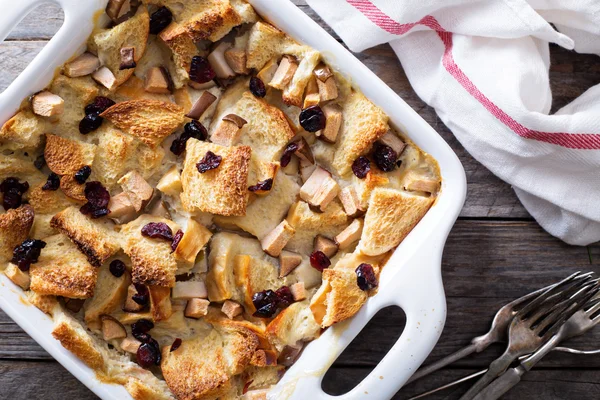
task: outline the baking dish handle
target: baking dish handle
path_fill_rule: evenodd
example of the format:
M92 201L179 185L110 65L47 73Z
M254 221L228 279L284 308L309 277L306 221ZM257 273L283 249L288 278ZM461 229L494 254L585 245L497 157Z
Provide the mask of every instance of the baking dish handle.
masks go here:
M342 400L369 399L379 400L392 398L418 368L432 350L441 334L446 319L446 302L441 276L441 257L448 230L441 229L436 233L432 233L425 242L414 247L402 245L390 259L380 278L380 293L370 299L354 318L336 325L329 329L316 341L309 344L298 361L288 370L279 383L268 395L269 400L281 399ZM324 375L336 359L378 311L389 306L400 306L406 314L406 324L401 336L390 350L370 374L351 391L341 396L331 396L323 392L321 384ZM401 268L395 271L389 267L401 262ZM378 337L372 337L367 339L376 343ZM409 251L413 252L407 259L403 258Z
M20 21L36 7L43 4L53 3L62 7L65 16L63 25L49 42L25 69L0 96L0 123L5 123L19 108L23 98L45 88L53 78L56 65L62 65L72 57L79 49L81 43L85 43L94 26L93 18L96 11L106 6L107 0L14 0L0 12L0 40L3 41Z

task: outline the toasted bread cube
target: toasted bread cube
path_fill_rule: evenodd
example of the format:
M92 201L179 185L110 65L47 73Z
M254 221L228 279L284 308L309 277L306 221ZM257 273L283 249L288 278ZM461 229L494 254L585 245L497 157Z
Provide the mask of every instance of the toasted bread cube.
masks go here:
M267 84L272 81L274 76L278 69L278 65L276 59L272 59L257 73L257 77L264 83Z
M225 79L235 76L235 73L231 67L230 67L225 58L225 51L231 47L230 43L223 41L208 55L207 59L211 65L218 78Z
M156 188L163 193L169 196L174 197L178 197L182 190L181 176L177 166L173 166L158 182Z
M33 204L29 205L25 204L15 209L10 209L0 214L0 265L5 265L13 256L13 252L16 246L20 245L23 241L29 237L36 220L39 220L39 216L36 217ZM32 189L29 192L29 199L31 204L31 197Z
M15 284L20 287L24 290L28 290L31 282L29 274L20 270L15 264L9 263L7 267L4 272L7 277Z
M340 129L342 122L342 109L338 105L332 104L327 105L322 108L326 118L326 127L322 130L316 133L317 137L326 141L330 143L335 143L337 139Z
M59 96L52 93L48 91L44 91L35 95L32 100L32 108L34 113L41 116L46 117L50 117L64 113L64 100Z
M204 299L208 297L207 289L205 283L202 281L181 281L176 283L172 291L172 298L176 300L181 299L185 300L189 300L195 298L202 298Z
M170 94L169 83L163 71L160 67L153 67L148 70L145 77L144 86L144 90L149 93L166 94Z
M338 97L338 91L336 82L333 76L329 78L324 82L317 78L317 84L319 88L320 100L323 102L335 99Z
M92 74L92 78L97 82L102 85L110 91L115 90L117 86L117 80L115 76L108 67L102 67L96 71Z
M234 301L228 300L226 300L223 304L221 311L230 319L234 319L238 315L242 314L243 310L241 305L238 303Z
M282 251L279 257L280 266L279 273L279 277L282 278L286 276L294 270L302 261L302 256L296 253L288 251Z
M225 51L224 55L226 61L230 67L236 74L240 74L245 75L249 73L249 69L246 66L246 53L245 49L232 48Z
M212 232L192 218L188 220L187 228L184 233L184 234L175 251L175 256L178 258L190 263L194 263L198 254L211 238Z
M72 78L86 76L91 74L97 70L101 65L100 61L98 57L88 52L85 52L64 66L64 71L65 75Z
M316 235L314 243L314 252L319 251L323 252L328 258L331 258L338 252L339 248L338 244L334 241L327 238L321 235Z
M331 202L336 197L339 192L340 188L336 181L331 176L329 172L320 167L317 167L311 176L302 187L300 191L300 197L307 202L312 205L320 208L323 212Z
M138 350L142 343L134 338L129 337L125 337L121 342L120 346L122 350L129 353L136 354Z
M341 250L343 250L349 247L360 239L362 233L363 225L363 219L355 219L352 223L341 232L335 237L335 241L338 245Z
M379 143L380 142L390 147L395 151L398 156L402 153L406 146L406 144L396 135L393 132L389 131L379 139Z
M265 252L273 257L278 257L281 253L282 250L295 233L295 229L285 220L284 220L272 231L264 237L261 243L262 248Z
M184 313L185 317L198 319L208 314L208 308L210 304L210 301L200 298L193 298L188 301Z
M208 91L204 91L202 94L194 104L190 110L185 116L192 119L198 120L202 119L203 114L204 114L217 99L218 98Z
M153 189L137 171L132 170L117 181L119 183L137 212L138 212L145 207L152 197L153 193Z
M363 213L364 211L361 206L360 200L354 186L348 186L341 190L338 196L344 208L345 213L349 216L353 217Z
M170 295L172 290L168 287L156 286L150 286L148 287L150 295L151 311L154 321L159 321L168 319L172 314L172 307Z
M104 266L98 269L98 277L96 285L94 289L94 296L84 304L84 315L85 321L88 325L98 323L101 315L107 315L122 307L127 296L127 291L131 281L128 272L119 277L114 276L110 271L109 266L105 264Z
M272 350L268 350L258 349L252 356L250 363L250 365L258 367L273 367L277 365L278 352Z
M123 325L119 321L112 317L108 315L104 315L101 317L102 325L102 332L104 341L109 341L114 339L125 338L127 337L127 332Z
M122 224L132 221L136 216L136 210L134 206L131 202L129 197L126 192L123 192L111 197L109 203L108 208L110 211L109 217L118 224Z
M293 297L294 301L298 302L299 301L305 300L307 296L305 288L304 282L297 282L289 287Z
M133 296L137 294L137 290L133 284L129 285L127 290L127 294L123 308L124 311L129 312L133 312L133 313L141 311L144 309L144 306L139 304L133 300Z
M278 68L269 84L269 86L279 90L283 90L291 81L298 68L298 63L293 56L284 56L281 60L279 64Z
M211 141L219 145L229 147L235 145L239 141L242 130L237 124L231 121L223 119L219 123L216 128L215 132L211 136Z

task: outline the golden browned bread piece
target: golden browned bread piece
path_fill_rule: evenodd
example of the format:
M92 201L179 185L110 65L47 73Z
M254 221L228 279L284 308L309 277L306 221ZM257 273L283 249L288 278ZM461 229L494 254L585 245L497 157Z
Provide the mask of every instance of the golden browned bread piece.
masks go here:
M111 122L118 128L138 138L148 145L154 147L158 146L162 141L165 138L175 131L184 121L184 116L183 109L179 106L175 104L153 100L133 100L115 104L100 115Z
M46 134L46 145L44 151L44 155L47 165L53 172L59 175L73 175L84 166L91 166L94 160L96 149L96 145L84 143L76 140L72 140L50 134Z
M78 207L70 207L55 215L51 221L51 226L59 230L68 236L71 240L88 259L91 264L98 267L106 260L120 250L120 246L118 236L114 231L114 224L110 221L106 219L101 219L91 220L80 212Z
M248 314L253 314L256 310L252 301L254 293L269 289L276 290L285 284L285 280L279 278L278 273L278 266L271 263L267 260L254 257L244 254L239 254L234 257L234 277L236 286L239 292L239 296Z
M97 269L88 262L86 258L65 235L60 234L43 239L47 245L42 251L38 262L31 265L30 273L31 279L31 289L41 295L51 295L82 299L92 297L97 278Z
M150 386L148 383L136 378L130 378L125 385L125 387L129 394L136 400L173 400L175 399L168 389L156 384ZM155 378L158 382L155 383L165 383Z
M60 309L60 304L55 296L49 295L42 295L30 290L26 292L28 302L33 305L45 313L51 316L54 314L56 308Z
M293 346L301 341L309 341L315 339L319 336L321 328L315 319L306 301L294 303L279 313L276 318L271 321L267 327L267 333L271 342L280 352L286 345Z
M11 155L5 155L0 152L0 182L9 177L17 177L21 181L27 181L31 186L46 180L46 177L37 170L30 159L23 158L15 154ZM27 192L25 192L25 197L27 196Z
M61 136L79 140L82 136L79 131L79 123L85 116L85 106L93 101L95 97L99 95L99 89L91 77L71 78L60 75L55 78L50 87L50 91L64 99L64 111L60 116L57 122L53 122L46 133L54 133ZM89 134L90 138L95 135Z
M135 16L109 29L102 30L93 36L90 40L93 44L103 65L110 69L116 79L115 85L119 86L129 79L134 72L134 69L128 69L120 70L121 59L120 50L124 47L132 47L135 49L134 54L134 58L136 62L140 60L145 51L149 33L149 15L145 6L140 6Z
M31 149L35 148L40 144L42 135L44 134L47 128L47 122L43 119L35 115L30 110L21 110L4 124L0 130L0 143L4 148L13 150L18 149Z
M365 254L374 256L385 253L398 245L421 219L433 204L434 198L416 195L388 188L378 188L373 191L365 217L365 223L358 249Z
M386 187L390 186L390 181L386 173L384 173L377 169L371 169L367 174L367 176L363 179L358 178L353 173L352 178L352 184L356 191L359 202L362 209L366 211L370 197L374 189L378 187Z
M23 205L16 209L10 209L5 213L0 214L0 265L4 266L4 263L8 261L12 258L15 247L21 244L28 237L34 222L34 209L29 205Z
M353 92L342 105L342 117L343 121L335 147L336 149L332 165L336 170L338 174L344 176L350 171L350 168L355 159L369 151L376 140L383 136L389 129L387 115L369 100L361 92Z
M181 199L184 209L191 212L198 211L227 216L236 216L245 215L248 198L248 172L251 148L247 146L240 146L226 147L193 139L187 141L184 167L181 177L183 189ZM222 158L221 162L217 168L202 173L198 171L197 164L206 156L209 151Z
M261 240L279 224L285 217L290 207L296 200L300 188L296 181L281 171L276 174L272 190L265 196L259 196L247 206L246 215L241 217L216 217L214 222L224 224L233 224Z
M71 200L60 190L53 191L49 190L41 190L45 183L46 182L42 182L37 185L30 188L27 198L30 204L34 209L37 214L53 214L70 206L73 205L73 201Z
M189 73L191 65L191 61L194 56L198 54L198 49L195 45L191 36L183 26L175 22L173 22L159 34L160 38L167 47L171 50L173 67L169 68L175 87L179 89L183 87L185 83L189 78Z
M133 282L153 286L173 287L175 284L175 277L178 266L174 255L171 248L171 242L160 239L155 239L143 236L141 231L144 226L149 223L165 223L171 228L174 235L180 229L178 225L172 221L146 214L139 217L135 220L121 227L121 233L123 237L123 249L127 255L131 258L132 266L132 278Z
M283 92L282 97L285 104L302 108L303 104L303 96L308 83L313 75L313 71L320 61L320 53L311 49L310 51L306 51L292 79L292 80Z
M110 314L119 307L123 305L131 279L127 272L120 277L115 277L110 271L107 264L98 269L98 277L94 292L94 296L84 304L84 316L86 324L98 323L100 316L104 314Z
M247 54L247 67L259 70L269 61L274 58L278 58L286 47L290 45L292 41L282 31L267 23L260 21L253 25L250 31L249 39L246 50Z
M312 298L310 304L310 308L313 314L315 321L324 328L351 317L358 312L368 297L367 293L359 288L357 284L357 275L353 270L347 269L334 269L325 269L323 272L323 281L322 285Z
M319 234L332 238L341 232L350 223L349 219L340 205L336 201L332 201L322 213L313 211L307 203L302 201L297 201L289 210L287 218L288 223L296 230L295 234L286 245L285 249L303 254L308 254L312 253L314 238Z

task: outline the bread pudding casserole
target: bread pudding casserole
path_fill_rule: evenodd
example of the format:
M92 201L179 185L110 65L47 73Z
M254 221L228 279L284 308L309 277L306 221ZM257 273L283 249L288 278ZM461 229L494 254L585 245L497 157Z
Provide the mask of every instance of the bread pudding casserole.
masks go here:
M123 385L134 399L262 399L300 355L305 344L319 337L322 330L353 316L378 289L380 272L391 254L435 202L442 182L436 161L388 123L388 116L324 60L320 52L297 42L261 18L244 0L110 0L84 50L61 68L48 88L30 97L0 131L0 271L24 291L24 298L54 319L54 338L96 372L100 381Z

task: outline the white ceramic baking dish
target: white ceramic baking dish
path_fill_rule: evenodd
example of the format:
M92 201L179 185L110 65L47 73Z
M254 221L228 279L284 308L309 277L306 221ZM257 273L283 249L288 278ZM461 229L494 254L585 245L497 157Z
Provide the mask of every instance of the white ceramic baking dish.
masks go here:
M465 173L457 157L441 137L414 111L373 73L317 24L287 0L249 0L258 13L296 39L320 51L325 59L350 79L368 97L389 115L393 123L439 162L443 180L441 194L433 207L396 250L381 274L378 294L369 300L356 316L327 330L319 339L309 344L296 364L290 368L276 388L269 395L270 399L307 399L316 400L334 398L322 392L321 381L327 370L339 355L377 312L387 306L400 306L406 314L406 328L394 346L370 374L352 390L338 399L389 399L397 391L426 358L438 340L445 322L446 312L445 296L441 276L441 256L446 238L462 207L466 192ZM0 122L3 123L17 111L22 99L42 89L49 84L56 69L82 48L92 29L95 13L105 7L107 0L19 0L5 3L0 18L0 40L4 40L17 23L36 6L50 2L60 5L65 13L64 25L51 41L0 97ZM2 274L0 278L0 307L61 364L102 399L126 399L130 397L122 387L100 383L93 372L51 337L52 321L40 311L22 301L23 292Z

